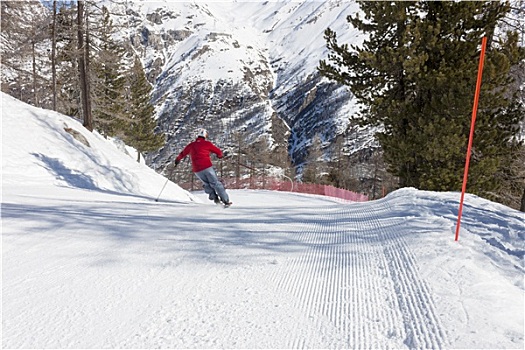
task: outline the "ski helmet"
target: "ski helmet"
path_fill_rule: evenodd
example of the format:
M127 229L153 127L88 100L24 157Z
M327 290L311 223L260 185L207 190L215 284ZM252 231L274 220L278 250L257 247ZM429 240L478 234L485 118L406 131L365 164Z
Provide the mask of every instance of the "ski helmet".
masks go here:
M197 130L196 136L199 137L206 138L204 139L208 138L208 133L206 129L202 128L201 128Z

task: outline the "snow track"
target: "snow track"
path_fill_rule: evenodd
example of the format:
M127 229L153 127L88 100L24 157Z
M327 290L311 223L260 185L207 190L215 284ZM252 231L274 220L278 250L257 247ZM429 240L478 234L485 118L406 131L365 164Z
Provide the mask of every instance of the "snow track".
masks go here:
M444 329L441 324L432 297L432 293L426 282L419 276L417 263L407 246L402 234L404 219L387 219L382 223L378 223L378 229L384 241L384 254L388 265L389 273L392 279L399 306L403 316L403 322L405 326L406 337L405 344L411 348L440 348L447 345L446 336ZM383 214L392 213L390 209Z
M336 343L329 345L348 348L447 348L446 336L435 309L430 289L418 273L417 263L407 248L402 235L403 218L389 219L390 209L385 202L378 202L362 204L344 204L321 211L315 210L295 219L303 224L294 235L299 243L304 246L304 250L282 268L275 277L280 288L296 297L296 306L302 308L308 317L319 319L326 317L340 333ZM301 339L293 339L288 346L293 348L316 346Z

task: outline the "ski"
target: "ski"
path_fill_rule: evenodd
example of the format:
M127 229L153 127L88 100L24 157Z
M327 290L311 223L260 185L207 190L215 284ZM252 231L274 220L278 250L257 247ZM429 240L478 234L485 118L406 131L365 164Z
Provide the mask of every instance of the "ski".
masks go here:
M214 201L216 205L221 205L225 208L226 208L230 207L233 203L232 202L226 203L222 202L222 201L217 199L217 200Z

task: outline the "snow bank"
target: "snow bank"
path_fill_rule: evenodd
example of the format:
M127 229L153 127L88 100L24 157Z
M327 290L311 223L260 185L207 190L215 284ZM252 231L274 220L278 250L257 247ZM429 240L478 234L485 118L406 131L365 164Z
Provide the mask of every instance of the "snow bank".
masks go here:
M76 120L58 113L30 106L2 93L2 167L3 185L15 185L19 187L42 185L46 183L63 188L78 188L90 191L109 192L140 195L149 198L157 198L166 179L151 169L120 150L119 146L105 139L96 132L91 133ZM196 198L170 181L162 193L163 198L181 201L194 201ZM86 139L87 145L81 142L79 138Z

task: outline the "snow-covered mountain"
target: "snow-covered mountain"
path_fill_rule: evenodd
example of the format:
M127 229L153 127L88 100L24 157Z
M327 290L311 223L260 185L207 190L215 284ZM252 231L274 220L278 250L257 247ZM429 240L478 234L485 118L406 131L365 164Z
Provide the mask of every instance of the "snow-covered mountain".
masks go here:
M149 78L155 88L153 98L162 128L168 135L168 145L157 154L150 155L147 160L157 169L192 138L196 127L205 127L211 130L214 141L224 148L230 146L235 131L252 140L267 134L272 142L282 143L272 132L277 127L276 122L284 122L289 129L289 151L295 163L302 163L314 136L318 135L326 147L336 136L349 130L349 117L355 110L355 104L346 87L341 87L320 77L316 70L319 60L327 56L323 34L328 26L340 33L340 41L356 43L363 39L347 25L346 17L358 10L358 5L351 1L207 2L137 1L128 2L127 19L129 24L128 35L134 47L141 55ZM355 149L370 142L372 131L351 131L350 148Z

